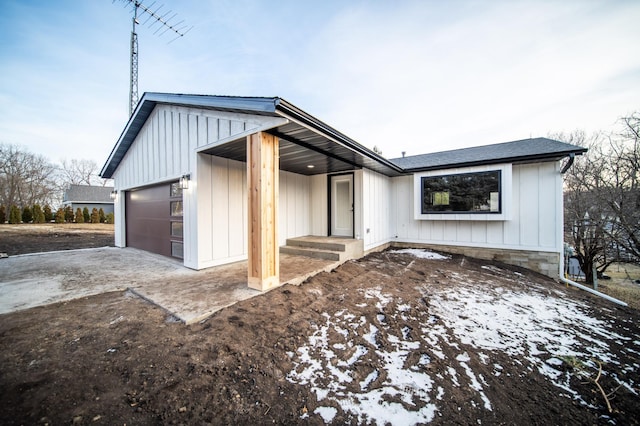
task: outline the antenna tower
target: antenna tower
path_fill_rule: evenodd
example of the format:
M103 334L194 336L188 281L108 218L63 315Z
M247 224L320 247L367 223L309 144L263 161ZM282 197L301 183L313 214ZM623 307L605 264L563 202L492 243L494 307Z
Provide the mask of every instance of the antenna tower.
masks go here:
M150 30L154 25L158 25L154 33L163 36L166 32L171 31L177 36L168 42L170 43L183 36L192 28L185 24L183 19L175 24L170 22L176 18L177 14L170 10L166 12L160 12L164 5L160 5L154 9L155 1L148 6L144 5L141 0L121 0L127 6L133 6L132 29L131 36L130 77L129 106L129 115L131 116L139 100L138 93L138 36L136 32L136 25L140 24L139 19L147 15L146 19L143 25L149 24Z

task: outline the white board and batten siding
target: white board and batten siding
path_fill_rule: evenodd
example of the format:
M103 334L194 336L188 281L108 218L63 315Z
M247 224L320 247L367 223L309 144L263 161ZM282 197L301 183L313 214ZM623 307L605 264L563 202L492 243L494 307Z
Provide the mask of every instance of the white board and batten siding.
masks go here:
M114 178L118 184L118 189L125 190L164 182L173 179L178 179L182 174L195 172L196 152L216 145L240 138L260 130L272 127L277 123L282 123L285 119L274 117L267 117L173 106L157 105L114 173Z
M280 171L279 178L280 183L279 188L279 219L278 238L280 247L285 245L288 238L311 235L311 177L284 171Z
M194 265L187 265L197 270L247 259L248 229L247 178L246 163L204 154L198 154L197 234L190 237L196 241L198 257L198 263ZM287 238L309 235L310 229L310 214L309 177L288 172L280 171L279 201L278 206L279 225L278 236L280 245L284 245Z
M287 122L284 118L214 111L204 109L164 105L157 105L123 158L113 176L116 189L123 191L174 181L184 174L190 174L191 178L190 188L184 192L184 266L199 269L200 265L206 263L201 256L198 235L198 226L203 223L197 219L198 202L206 204L207 197L212 198L197 184L200 176L209 177L208 172L223 174L218 168L199 157L198 152L220 144L239 139L251 134ZM119 196L115 202L116 222L116 245L121 247L125 245L125 220L124 197ZM228 164L229 188L236 192L238 185L238 164ZM237 243L232 243L228 250L229 258L235 258L238 252ZM204 247L205 258L215 259L216 255L209 256L209 251ZM201 175L198 166L212 169ZM211 252L220 254L223 250L212 247ZM246 254L246 241L242 250ZM239 216L234 215L234 221ZM246 183L246 169L244 178Z
M328 236L328 178L327 174L312 175L309 180L310 196L310 230L309 235L320 236Z
M414 176L397 177L393 179L391 202L395 241L410 243L495 248L517 250L526 250L559 253L562 249L562 216L557 212L562 211L562 181L558 162L546 162L512 166L508 194L503 194L503 201L508 203L505 207L508 214L506 218L498 220L486 219L465 220L465 215L452 215L450 220L444 215L436 219L416 219L414 200L417 195Z
M247 204L246 163L213 156L206 154L198 154L196 213L195 217L197 232L189 234L189 244L193 244L197 254L197 263L190 265L184 264L195 269L200 269L240 260L246 259L247 253L247 217L248 213Z
M359 236L356 231L356 238L362 238L365 251L369 250L392 241L394 234L392 229L394 209L392 207L392 195L393 179L379 173L366 169L362 170L362 227Z

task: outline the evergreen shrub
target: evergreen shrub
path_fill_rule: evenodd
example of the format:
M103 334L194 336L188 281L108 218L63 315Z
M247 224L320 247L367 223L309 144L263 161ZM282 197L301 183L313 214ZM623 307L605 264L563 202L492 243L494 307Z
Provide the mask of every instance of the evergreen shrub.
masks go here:
M28 223L32 222L33 218L32 210L29 206L25 206L23 209L22 214L22 222L24 223Z
M18 207L14 205L12 205L10 209L9 222L11 224L17 224L21 223L21 215L20 211Z
M40 205L36 203L33 207L33 223L44 223L45 221L45 216L43 211Z
M95 208L92 209L91 218L91 223L99 223L100 220L98 210Z
M66 214L65 209L61 207L61 208L58 209L55 216L55 222L58 223L64 223L66 219Z
M50 222L54 219L54 215L52 211L50 206L47 204L46 204L43 209L44 217L45 222L49 223Z
M84 223L84 218L82 210L79 208L77 208L75 214L75 222L78 223Z
M75 215L73 210L71 206L69 204L64 210L64 217L66 222L73 222L75 218Z

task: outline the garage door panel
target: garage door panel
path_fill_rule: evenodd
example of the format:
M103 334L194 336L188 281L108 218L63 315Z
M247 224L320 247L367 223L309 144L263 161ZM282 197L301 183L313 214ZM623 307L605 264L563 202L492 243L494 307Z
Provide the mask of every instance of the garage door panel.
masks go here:
M172 246L174 247L173 255L176 255L175 247L176 239L180 245L182 239L172 235L172 222L182 221L182 216L172 216L171 212L177 201L181 204L181 198L172 198L170 183L157 186L126 192L126 230L127 246L133 247L168 256L172 256Z

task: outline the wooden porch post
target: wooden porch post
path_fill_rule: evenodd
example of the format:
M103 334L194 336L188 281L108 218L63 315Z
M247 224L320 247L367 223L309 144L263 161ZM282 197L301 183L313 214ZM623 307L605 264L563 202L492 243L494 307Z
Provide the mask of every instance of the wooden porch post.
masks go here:
M247 137L247 169L248 205L248 287L263 291L280 284L279 277L278 215L279 165L279 143L277 137L260 131Z

